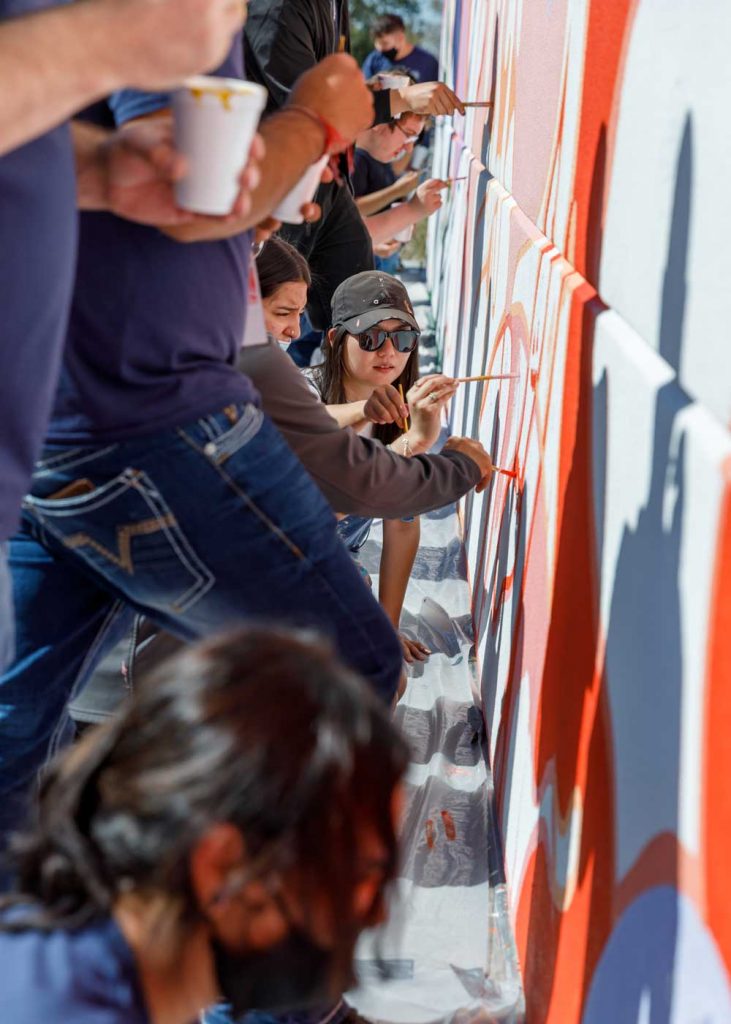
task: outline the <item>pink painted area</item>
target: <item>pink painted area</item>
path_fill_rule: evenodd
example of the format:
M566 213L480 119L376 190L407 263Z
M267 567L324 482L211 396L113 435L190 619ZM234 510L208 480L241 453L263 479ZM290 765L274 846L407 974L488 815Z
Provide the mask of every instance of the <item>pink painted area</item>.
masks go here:
M564 66L561 56L564 52L567 27L567 0L540 0L524 5L515 65L514 159L512 165L512 192L523 211L545 233L547 225L539 215L552 176L552 155L561 143L562 93Z

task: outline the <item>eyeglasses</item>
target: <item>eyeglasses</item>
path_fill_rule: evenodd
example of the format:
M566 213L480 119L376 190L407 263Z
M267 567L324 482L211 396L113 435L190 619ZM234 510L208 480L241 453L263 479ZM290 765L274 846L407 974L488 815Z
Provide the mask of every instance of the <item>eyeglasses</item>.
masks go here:
M390 338L395 349L401 353L412 352L416 347L421 332L412 329L394 330L385 330L374 327L361 333L352 335L362 350L370 352L376 351L384 345L387 338Z
M416 141L421 135L421 129L419 132L413 133L406 132L402 126L396 120L394 123L399 132L403 135L407 143L411 143Z

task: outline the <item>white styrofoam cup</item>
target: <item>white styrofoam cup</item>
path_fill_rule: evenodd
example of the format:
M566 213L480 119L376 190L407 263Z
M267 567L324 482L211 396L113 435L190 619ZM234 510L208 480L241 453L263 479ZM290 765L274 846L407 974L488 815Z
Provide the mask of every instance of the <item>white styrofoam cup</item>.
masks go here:
M317 190L322 173L329 159L329 155L325 154L321 159L311 165L302 176L299 181L281 201L271 215L284 223L298 224L303 222L301 208L306 203L311 202Z
M176 185L176 201L185 209L209 215L225 215L230 213L239 190L239 177L246 163L250 149L267 96L266 90L259 85L241 80L211 76L193 76L172 94L175 146L188 160L188 172Z
M398 233L394 234L393 239L402 243L406 243L410 241L413 235L414 225L410 224L403 228ZM393 203L391 209L395 208L403 204L401 203Z
M377 76L382 89L399 89L410 84L409 78L405 75L396 73L392 74L385 72L380 72Z

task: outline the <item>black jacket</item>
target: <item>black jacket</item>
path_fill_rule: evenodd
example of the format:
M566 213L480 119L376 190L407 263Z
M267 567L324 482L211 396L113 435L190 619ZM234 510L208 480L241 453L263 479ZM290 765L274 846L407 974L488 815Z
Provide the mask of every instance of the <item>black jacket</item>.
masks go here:
M247 78L265 87L269 94L266 113L270 113L285 104L294 83L301 74L329 55L343 50L349 53L350 45L348 0L335 0L337 13L337 26L333 17L333 0L249 0L244 36L244 58ZM390 119L388 92L374 93L376 108L375 124Z

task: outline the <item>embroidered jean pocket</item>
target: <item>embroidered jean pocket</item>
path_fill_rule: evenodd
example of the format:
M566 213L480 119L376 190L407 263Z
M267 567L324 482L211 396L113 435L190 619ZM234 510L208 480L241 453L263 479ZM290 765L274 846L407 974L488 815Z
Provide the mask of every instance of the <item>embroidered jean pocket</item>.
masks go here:
M240 416L230 429L211 439L204 447L204 453L215 462L220 465L254 438L261 428L264 417L262 410L253 404L247 404L242 407Z
M42 499L32 496L25 498L24 507L48 533L132 599L146 605L181 612L189 608L207 592L216 580L199 558L182 531L174 514L147 474L128 468L104 485L95 489L81 488L82 492Z

